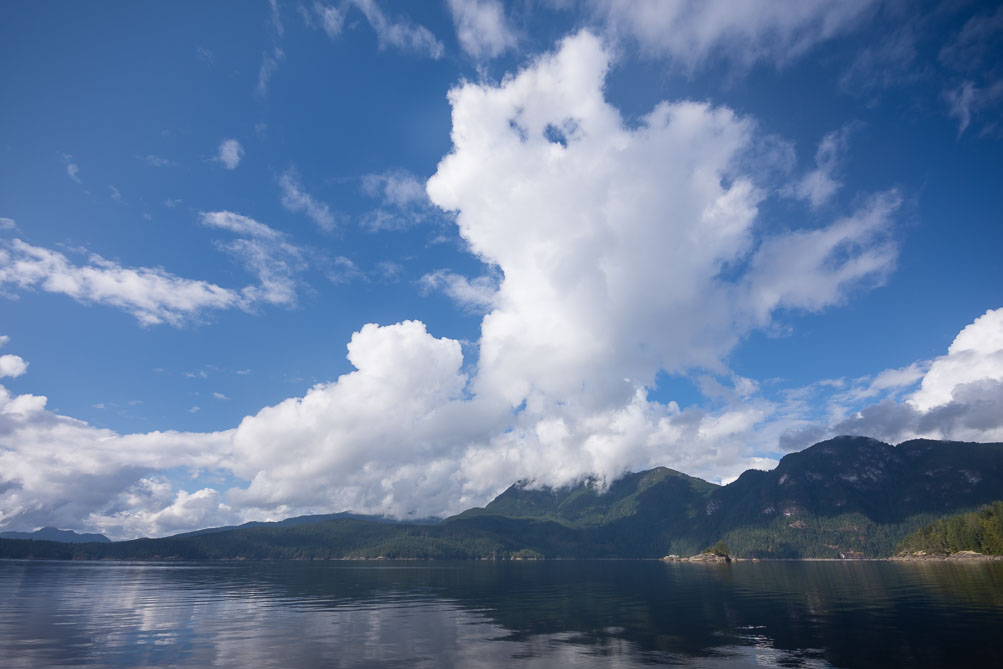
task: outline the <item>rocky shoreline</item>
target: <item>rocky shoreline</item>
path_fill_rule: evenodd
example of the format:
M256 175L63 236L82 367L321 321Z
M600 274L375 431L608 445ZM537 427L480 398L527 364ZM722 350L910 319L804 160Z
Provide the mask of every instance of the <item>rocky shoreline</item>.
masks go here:
M875 561L886 562L974 562L1003 561L1003 555L994 555L978 553L973 551L961 551L954 553L929 553L921 551L889 557L857 557L835 558L739 558L728 555L710 554L699 554L688 557L684 557L677 555L668 555L658 559L663 562L672 563L676 562L721 564L735 562L871 562Z
M918 551L913 553L904 554L890 558L889 559L893 561L928 562L940 562L944 561L961 562L984 561L1003 561L1003 555L994 555L984 554L972 551L961 551L953 553L928 553L924 551Z

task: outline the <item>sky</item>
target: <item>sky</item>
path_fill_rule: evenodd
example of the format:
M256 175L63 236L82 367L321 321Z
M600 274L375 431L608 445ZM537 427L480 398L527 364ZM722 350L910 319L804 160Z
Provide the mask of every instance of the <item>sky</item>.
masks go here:
M914 437L1003 442L1003 8L994 2L642 0L450 0L435 2L261 0L257 2L4 3L0 15L0 530L30 530L43 526L103 533L114 539L165 535L210 526L347 510L406 518L443 516L485 503L515 481L557 486L664 465L720 484L835 434L863 434L895 444Z

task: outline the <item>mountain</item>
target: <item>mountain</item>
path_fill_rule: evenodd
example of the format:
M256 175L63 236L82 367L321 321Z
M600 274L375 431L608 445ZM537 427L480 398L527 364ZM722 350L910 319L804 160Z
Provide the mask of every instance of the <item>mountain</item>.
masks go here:
M409 519L405 521L401 521L380 515L357 514L350 512L341 512L330 514L320 514L292 517L277 521L253 521L234 526L223 526L208 528L172 535L175 539L256 527L282 527L311 524L338 519L352 519L394 524L400 523L413 524L435 524L440 522L440 518L427 518Z
M217 528L160 539L70 546L40 542L0 542L0 557L174 559L493 558L532 557L604 558L652 558L671 553L687 555L723 540L735 556L775 558L891 556L905 536L944 515L972 511L1003 497L1003 445L921 440L908 441L896 446L863 437L838 437L785 456L773 471L747 471L730 485L720 486L663 467L626 475L608 485L594 479L561 488L540 487L526 481L515 483L483 508L475 508L433 524L388 522L385 518L340 514L298 517L275 523L251 523L234 528Z
M70 530L62 530L51 527L44 527L33 532L18 532L14 531L0 532L0 539L43 540L64 543L87 543L94 542L107 543L111 541L102 534L86 533L80 533Z
M1003 497L1003 445L925 440L911 440L895 446L864 437L838 437L785 456L772 472L747 471L734 482L715 491L705 507L707 540L722 539L738 554L765 557L821 557L890 555L905 535L940 515L974 509Z

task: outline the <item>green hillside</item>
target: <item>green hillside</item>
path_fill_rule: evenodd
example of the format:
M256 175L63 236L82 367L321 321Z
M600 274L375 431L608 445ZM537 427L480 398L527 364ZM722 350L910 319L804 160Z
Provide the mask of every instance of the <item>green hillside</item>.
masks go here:
M899 547L900 553L909 554L922 552L930 554L949 554L964 551L970 551L990 555L1003 555L1003 501L997 501L974 512L954 515L936 520L907 536Z

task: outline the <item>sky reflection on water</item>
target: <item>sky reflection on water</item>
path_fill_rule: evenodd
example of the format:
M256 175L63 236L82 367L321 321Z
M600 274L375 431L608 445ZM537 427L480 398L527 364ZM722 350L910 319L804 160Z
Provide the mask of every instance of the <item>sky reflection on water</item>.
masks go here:
M1003 623L1003 564L743 563L727 566L638 562L444 563L68 563L0 561L0 653L7 667L76 666L434 667L561 666L631 667L665 663L693 666L937 666L979 663L999 666L1003 657L990 641Z

